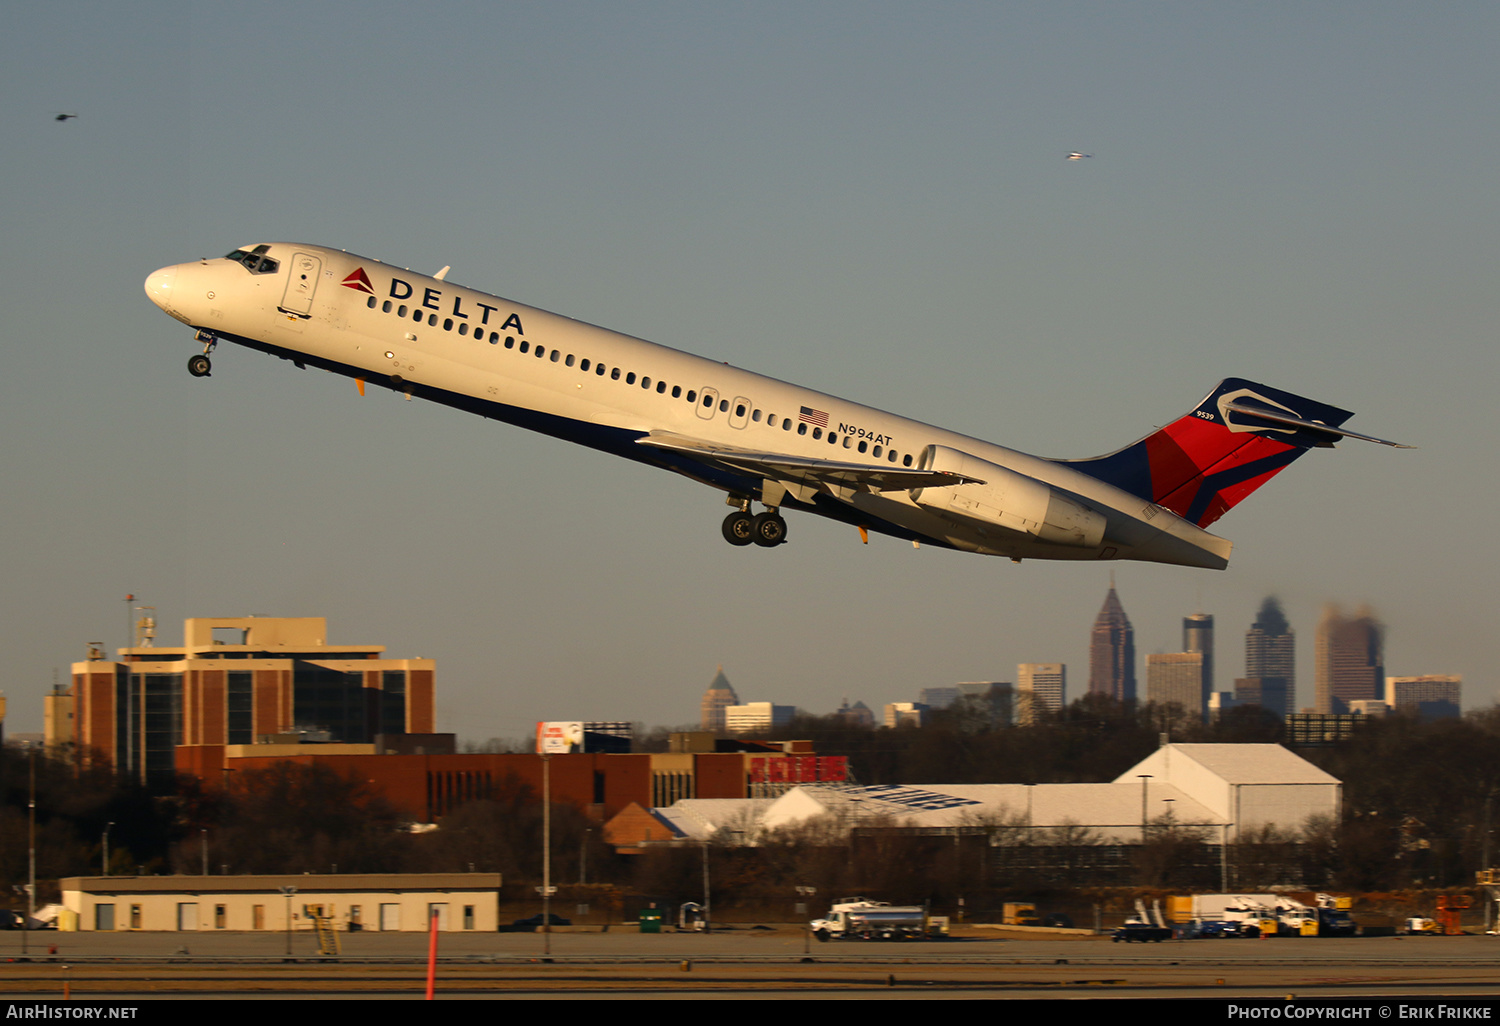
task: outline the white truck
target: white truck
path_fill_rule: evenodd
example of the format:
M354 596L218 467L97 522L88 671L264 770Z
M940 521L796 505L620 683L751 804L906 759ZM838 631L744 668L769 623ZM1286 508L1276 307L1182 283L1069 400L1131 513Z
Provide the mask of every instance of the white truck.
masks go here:
M897 906L860 897L853 897L834 903L826 918L815 920L810 923L810 928L819 941L824 942L834 938L854 938L868 940L889 940L922 939L929 931L929 920L925 909L919 906Z

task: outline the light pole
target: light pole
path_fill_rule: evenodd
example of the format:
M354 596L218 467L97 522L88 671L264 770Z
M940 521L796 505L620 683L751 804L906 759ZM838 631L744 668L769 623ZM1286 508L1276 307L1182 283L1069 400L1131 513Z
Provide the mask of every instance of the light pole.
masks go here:
M799 885L795 888L797 893L803 900L799 902L797 907L803 916L804 936L804 954L810 954L811 924L806 918L809 913L810 898L817 892L817 887Z
M35 800L35 747L28 747L29 773L29 798L28 802L29 812L28 899L28 915L22 931L22 954L27 952L27 937L35 917L36 867Z
M542 874L544 955L550 955L550 938L551 928L550 901L552 889L550 881L550 756L544 753L541 757L543 766L543 859Z
M1141 810L1141 842L1144 847L1147 839L1148 819L1148 782L1153 776L1149 774L1137 774L1142 781Z
M102 838L101 869L101 875L107 877L109 874L109 834L110 828L114 825L114 821L108 821L104 828Z
M286 955L290 956L292 952L292 897L297 891L296 886L283 886L278 888L285 898L286 930Z

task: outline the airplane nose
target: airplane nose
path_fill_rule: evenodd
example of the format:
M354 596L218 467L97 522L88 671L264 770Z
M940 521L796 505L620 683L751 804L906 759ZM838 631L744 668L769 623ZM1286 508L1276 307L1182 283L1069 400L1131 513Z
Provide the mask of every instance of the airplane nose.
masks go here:
M170 312L172 308L170 303L172 286L176 275L176 266L170 266L158 270L153 273L145 280L144 289L149 298L159 307L166 311Z

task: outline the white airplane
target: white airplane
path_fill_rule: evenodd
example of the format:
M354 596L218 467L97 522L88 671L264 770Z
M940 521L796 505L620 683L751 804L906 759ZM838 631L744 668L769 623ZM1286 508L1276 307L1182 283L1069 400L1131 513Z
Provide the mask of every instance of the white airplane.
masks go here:
M1247 381L1228 378L1189 414L1118 452L1084 461L1040 458L450 283L446 268L429 277L335 249L272 242L158 270L144 282L148 297L171 316L195 329L204 350L188 362L193 376L210 374L209 354L221 339L355 379L362 395L367 383L513 424L673 471L729 493L723 535L732 544L774 546L786 541L785 509L809 512L853 524L867 543L869 532L1010 559L1139 560L1217 569L1226 567L1232 543L1204 529L1311 446L1327 447L1342 437L1381 441L1341 429L1350 412Z

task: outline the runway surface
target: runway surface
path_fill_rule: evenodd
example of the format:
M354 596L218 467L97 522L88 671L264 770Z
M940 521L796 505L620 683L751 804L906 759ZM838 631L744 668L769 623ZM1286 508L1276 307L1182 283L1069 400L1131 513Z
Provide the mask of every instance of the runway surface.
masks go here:
M633 931L536 934L445 934L440 939L437 990L439 998L764 998L877 997L882 999L1172 997L1295 999L1490 997L1500 1000L1500 938L1484 936L1170 941L1154 944L1117 944L1104 937L1038 938L973 929L944 942L816 944L792 927L646 936ZM427 939L423 934L343 934L338 956L321 956L311 934L286 935L227 933L33 933L23 956L20 933L0 934L0 998L19 999L252 998L421 998L425 984Z

